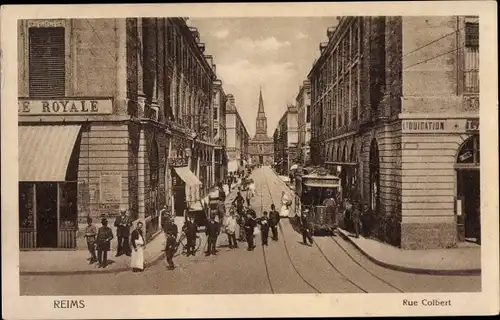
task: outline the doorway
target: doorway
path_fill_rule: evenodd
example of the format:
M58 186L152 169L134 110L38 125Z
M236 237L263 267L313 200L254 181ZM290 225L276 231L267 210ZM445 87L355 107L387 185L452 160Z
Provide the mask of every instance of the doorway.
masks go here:
M263 156L261 155L259 155L259 164L262 165L263 165Z
M475 135L465 141L460 148L458 153L456 166L457 170L457 199L461 199L461 215L457 216L458 230L458 236L460 241L466 241L480 243L481 236L480 209L480 167L479 136Z
M58 248L58 212L57 214L58 206L57 200L58 192L58 184L56 183L46 182L48 183L40 183L36 185L37 220L37 247L42 248Z

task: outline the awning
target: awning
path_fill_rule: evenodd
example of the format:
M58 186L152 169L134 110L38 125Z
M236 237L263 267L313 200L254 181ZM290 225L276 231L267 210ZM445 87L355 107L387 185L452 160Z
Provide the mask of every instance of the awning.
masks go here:
M18 132L19 154L19 182L28 181L38 182L45 181L65 181L68 164L77 138L80 131L81 125L42 125L38 126L19 126Z
M175 170L181 179L185 182L187 186L195 186L203 184L201 182L191 170L187 167L176 167Z

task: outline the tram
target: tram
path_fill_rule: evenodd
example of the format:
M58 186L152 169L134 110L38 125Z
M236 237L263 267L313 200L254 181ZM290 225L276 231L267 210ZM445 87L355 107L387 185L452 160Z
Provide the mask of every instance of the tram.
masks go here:
M307 218L313 229L313 235L333 235L337 227L337 211L338 209L337 200L341 194L341 179L337 176L329 174L324 170L313 170L304 174L297 174L295 184L295 210L296 214L294 224L298 226L300 215L307 208L309 211ZM327 210L328 200L332 198L335 204L332 209Z

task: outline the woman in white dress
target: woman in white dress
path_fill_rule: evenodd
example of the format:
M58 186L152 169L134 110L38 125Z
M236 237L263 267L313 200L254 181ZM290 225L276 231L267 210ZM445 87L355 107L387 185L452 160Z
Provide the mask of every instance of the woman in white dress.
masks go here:
M282 206L281 208L280 217L288 218L289 216L289 212L290 200L286 194L285 191L282 191L281 202Z
M144 269L144 249L145 243L143 233L143 222L137 222L136 229L132 232L131 237L131 244L133 248L131 255L131 265L133 272L142 272Z

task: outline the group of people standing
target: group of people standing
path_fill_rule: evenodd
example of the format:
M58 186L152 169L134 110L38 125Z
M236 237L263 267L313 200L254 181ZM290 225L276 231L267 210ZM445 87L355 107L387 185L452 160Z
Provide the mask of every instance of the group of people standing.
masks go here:
M131 257L131 267L134 272L141 272L144 268L144 250L145 242L143 232L143 222L136 222L136 227L131 234L132 221L126 210L122 208L119 215L115 220L114 226L116 227L117 245L116 257L124 255ZM85 230L85 236L89 253L90 253L89 264L95 264L99 268L106 268L108 264L108 252L111 251L111 242L114 238L112 230L108 225L108 221L105 217L101 219L101 226L98 230L93 223L92 218L87 217L87 226Z

